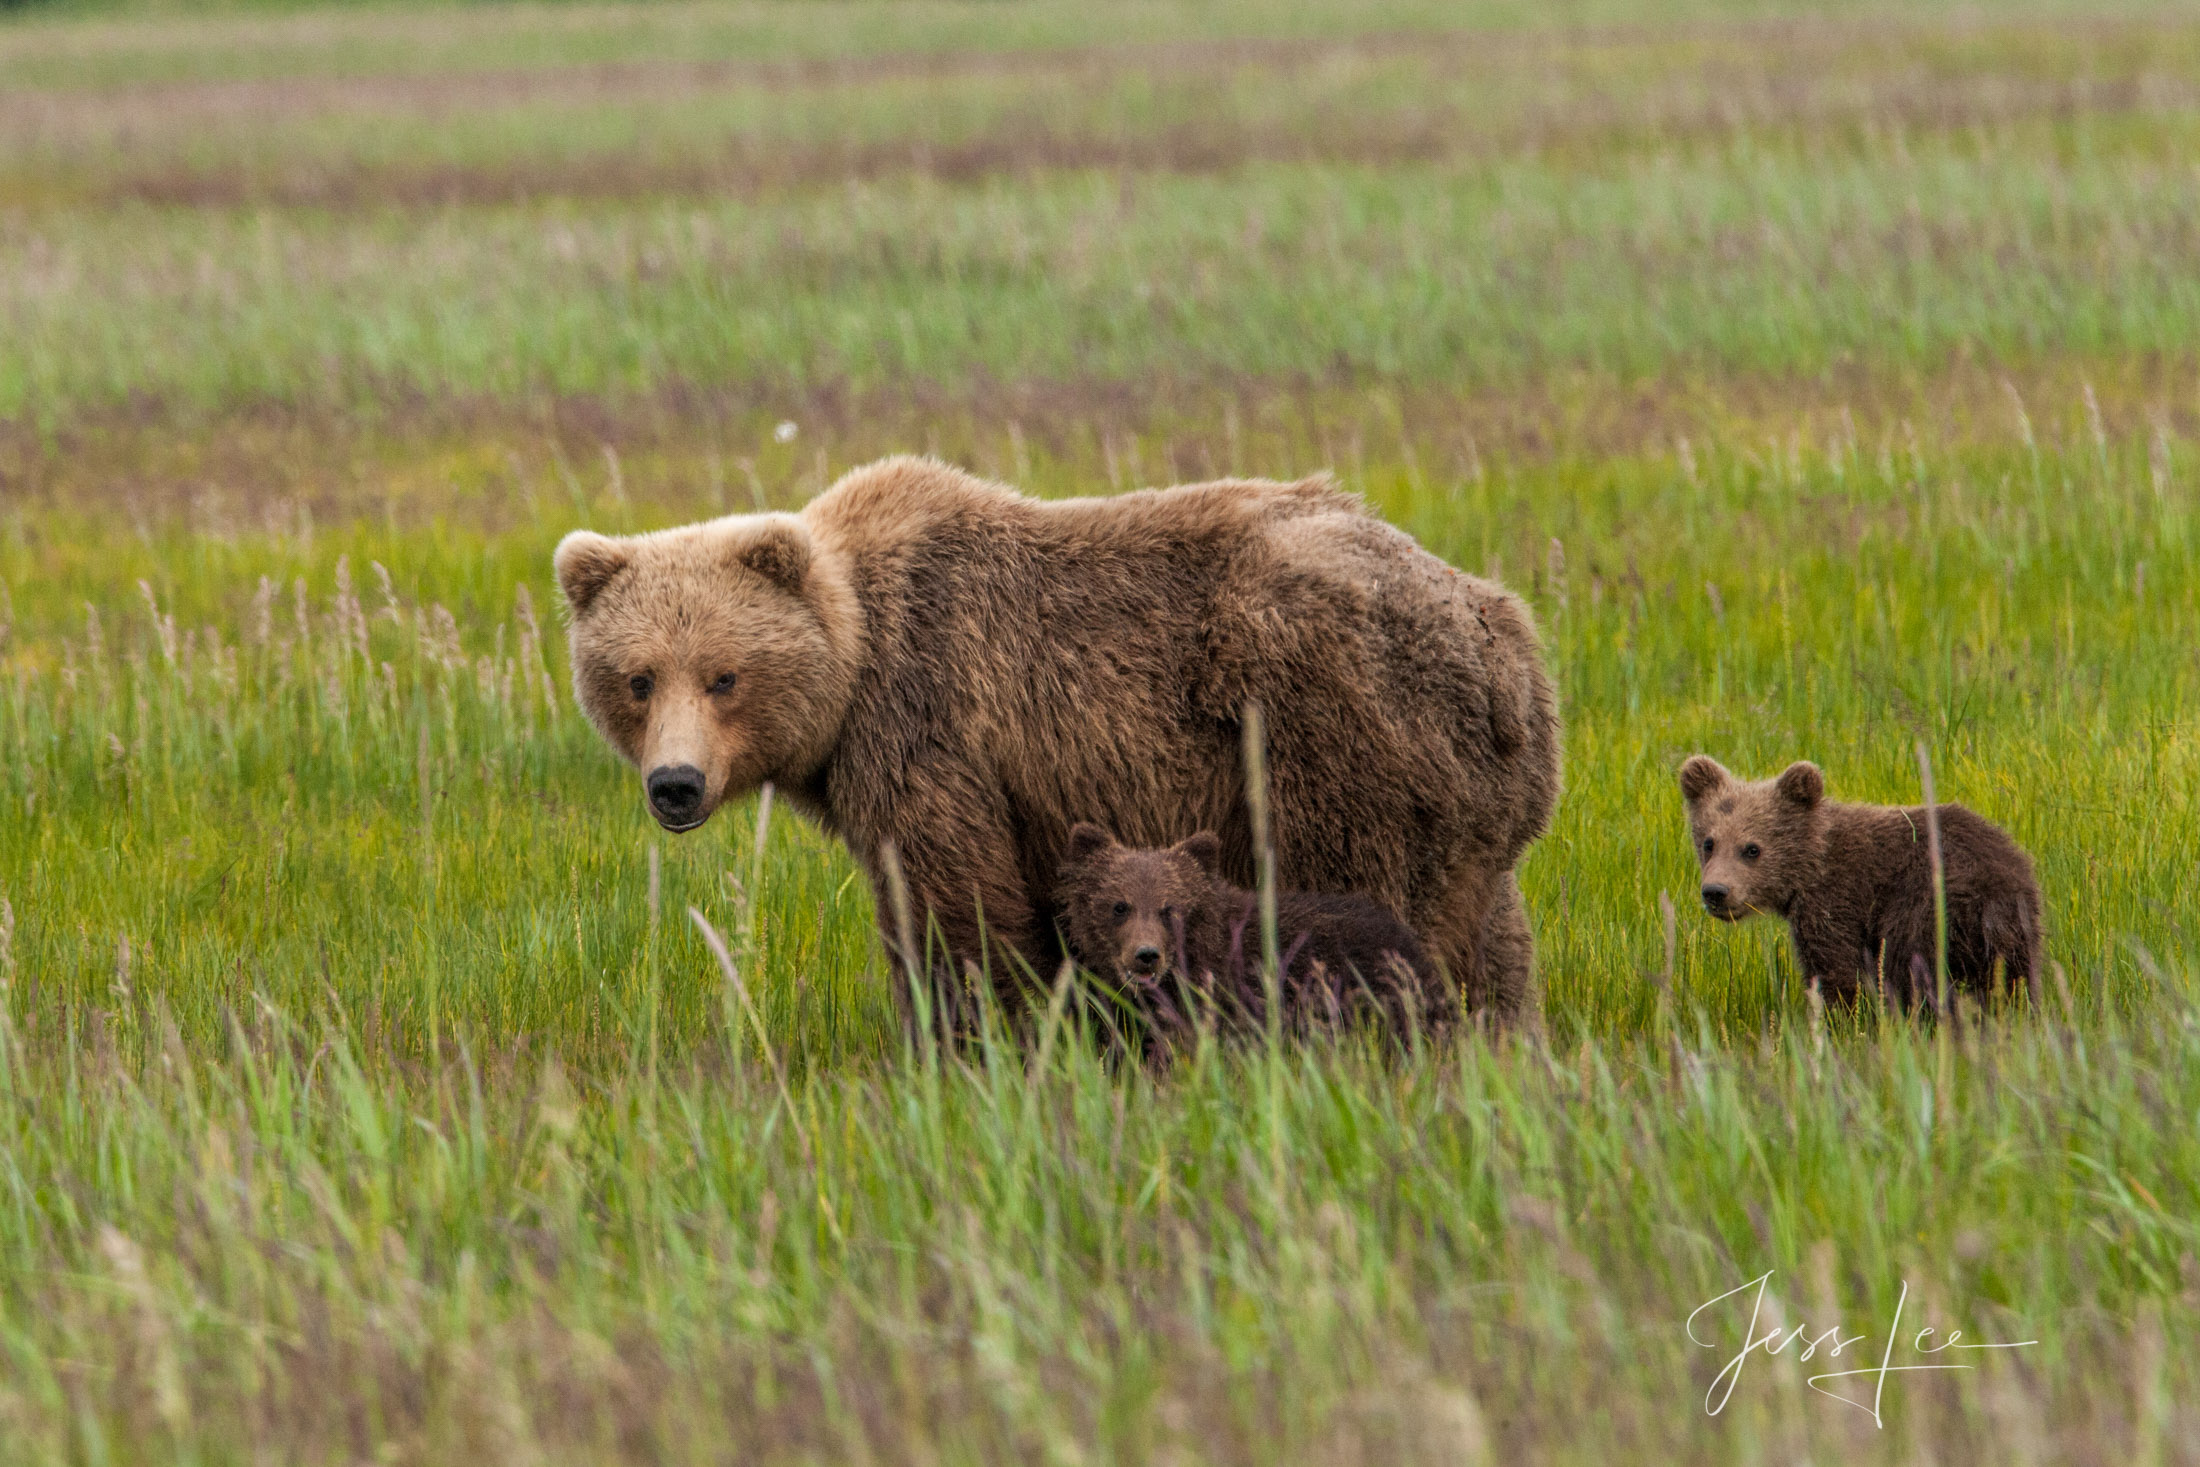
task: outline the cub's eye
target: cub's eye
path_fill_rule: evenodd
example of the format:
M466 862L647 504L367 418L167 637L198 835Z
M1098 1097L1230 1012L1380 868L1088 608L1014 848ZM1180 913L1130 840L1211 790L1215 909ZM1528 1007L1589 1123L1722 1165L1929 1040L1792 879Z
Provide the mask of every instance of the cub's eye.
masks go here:
M1112 914L1118 921L1128 916L1130 910L1129 904L1119 901L1113 904Z
M1743 859L1747 861L1756 861L1761 854L1761 847L1755 843L1751 843L1744 846L1741 852Z
M730 672L720 675L711 682L708 691L713 695L722 695L732 692L736 682L736 675Z
M1715 841L1711 838L1706 837L1702 843L1702 851L1705 856L1709 856L1714 853Z
M1165 921L1171 920L1175 915L1175 908L1173 906L1164 906L1161 910L1160 916Z
M628 685L635 700L646 700L653 690L653 678L646 674L631 677Z

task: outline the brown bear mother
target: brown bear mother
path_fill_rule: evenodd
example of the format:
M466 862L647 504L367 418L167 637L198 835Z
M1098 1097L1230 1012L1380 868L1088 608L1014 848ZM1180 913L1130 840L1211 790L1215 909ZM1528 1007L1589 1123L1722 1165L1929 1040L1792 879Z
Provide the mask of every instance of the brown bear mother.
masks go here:
M643 772L651 813L671 831L695 829L723 802L766 782L844 841L866 869L886 921L883 845L896 847L919 922L930 911L953 973L982 964L1005 989L1061 963L1051 892L1075 820L1097 818L1137 845L1162 845L1202 829L1221 833L1221 871L1242 886L1255 875L1240 747L1246 705L1263 707L1278 879L1295 889L1364 893L1405 916L1474 1005L1510 1019L1531 1003L1532 944L1512 868L1549 819L1560 784L1560 722L1529 610L1497 585L1454 571L1321 477L1296 483L1233 480L1094 499L1039 502L932 460L897 456L854 471L798 513L742 515L629 538L574 532L556 550L556 573L569 606L576 695L604 737Z

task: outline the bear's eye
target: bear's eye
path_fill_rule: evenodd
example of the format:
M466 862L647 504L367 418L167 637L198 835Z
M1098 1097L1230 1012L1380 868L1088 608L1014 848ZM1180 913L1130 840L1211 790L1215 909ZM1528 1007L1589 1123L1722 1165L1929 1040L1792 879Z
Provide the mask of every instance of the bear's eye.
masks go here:
M713 695L722 695L732 692L736 682L736 675L730 672L720 675L711 682L708 691Z
M1744 860L1755 861L1761 854L1761 849L1757 843L1751 843L1744 846L1741 853Z
M629 679L629 689L636 700L646 700L653 690L653 678L645 673Z
M1112 913L1115 919L1120 920L1128 916L1130 909L1128 903L1119 901L1113 904Z
M1708 857L1714 852L1715 846L1715 841L1711 838L1706 837L1702 843L1702 850L1704 855Z
M1160 914L1161 918L1165 921L1173 920L1175 913L1175 909L1172 904L1162 907Z

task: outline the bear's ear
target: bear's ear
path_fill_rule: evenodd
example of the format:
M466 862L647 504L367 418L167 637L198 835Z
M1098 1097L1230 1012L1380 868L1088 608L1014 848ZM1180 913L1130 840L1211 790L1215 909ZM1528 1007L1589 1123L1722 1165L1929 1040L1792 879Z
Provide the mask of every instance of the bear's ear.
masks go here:
M1202 831L1176 844L1175 851L1188 857L1208 876L1217 875L1220 853L1219 837L1211 831Z
M1723 766L1704 754L1688 758L1679 771L1679 782L1685 798L1691 805L1701 801L1705 796L1729 782L1730 776Z
M1806 808L1814 807L1823 795L1824 785L1822 773L1816 765L1807 761L1799 761L1790 765L1776 780L1776 788L1782 797L1799 806Z
M562 592L573 614L582 613L630 562L629 549L621 542L593 532L581 530L569 533L560 543L554 554L555 572Z
M811 563L811 546L806 528L791 516L779 515L764 521L732 552L736 562L791 594L800 595Z
M1103 828L1088 822L1078 822L1070 831L1066 858L1072 862L1082 862L1115 844L1113 836Z

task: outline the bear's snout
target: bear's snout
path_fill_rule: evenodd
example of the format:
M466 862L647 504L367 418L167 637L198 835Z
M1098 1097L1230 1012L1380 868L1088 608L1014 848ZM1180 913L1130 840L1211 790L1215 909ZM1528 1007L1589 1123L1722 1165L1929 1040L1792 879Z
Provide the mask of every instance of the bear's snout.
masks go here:
M1735 913L1731 904L1729 888L1723 884L1707 883L1701 889L1702 904L1708 913L1723 920L1733 920Z
M701 823L707 781L703 772L690 764L658 767L647 777L646 788L652 812L662 825L671 830L678 831L689 829Z
M1129 965L1131 972L1139 976L1153 976L1161 966L1162 954L1158 946L1144 945L1136 948L1130 955Z

